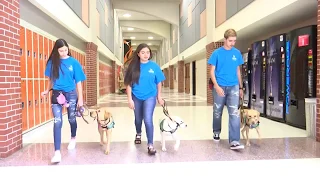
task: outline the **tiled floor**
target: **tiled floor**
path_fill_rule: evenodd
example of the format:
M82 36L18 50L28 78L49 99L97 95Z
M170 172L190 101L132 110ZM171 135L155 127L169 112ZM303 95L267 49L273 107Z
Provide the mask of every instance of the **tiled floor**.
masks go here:
M245 176L236 179L249 179L254 178L253 174L263 171L264 167L272 168L280 173L280 168L284 170L282 174L288 171L293 172L303 163L302 167L320 168L320 143L306 137L306 131L263 118L261 118L261 126L262 140L258 141L255 131L249 132L252 139L252 147L247 147L242 151L232 151L228 149L227 139L228 135L228 119L227 110L224 111L222 127L221 142L217 143L212 141L212 106L206 103L206 99L178 93L165 89L163 95L167 102L170 115L180 116L188 124L187 128L177 130L182 141L178 152L173 151L173 141L167 143L168 152L162 152L160 146L160 136L158 122L164 116L161 106L157 105L154 115L155 129L155 146L159 152L153 158L147 155L145 134L143 134L143 143L139 145L134 145L133 141L135 133L133 113L127 106L127 100L125 95L108 95L100 100L100 106L107 106L113 114L116 124L113 134L111 151L111 155L104 155L102 147L98 144L99 138L96 121L86 124L82 119L78 119L77 149L69 152L66 148L70 135L70 128L66 118L62 130L62 161L59 165L66 168L61 169L57 166L47 166L65 171L77 168L78 176L83 173L80 169L102 171L105 167L110 172L117 172L123 167L129 172L142 167L145 173L147 168L158 174L164 172L164 176L177 177L192 177L200 173L191 174L191 169L202 172L203 177L221 177L223 171L233 167L233 172L242 176L243 171L250 171L250 177ZM8 173L17 169L21 170L20 166L34 166L27 168L29 172L44 171L51 171L45 167L49 164L53 151L52 122L24 135L24 148L8 158L0 160L0 172ZM120 173L117 177L130 177L130 173ZM262 172L264 177L273 174ZM211 171L209 167L216 172L210 176ZM170 170L165 172L159 168L164 168Z

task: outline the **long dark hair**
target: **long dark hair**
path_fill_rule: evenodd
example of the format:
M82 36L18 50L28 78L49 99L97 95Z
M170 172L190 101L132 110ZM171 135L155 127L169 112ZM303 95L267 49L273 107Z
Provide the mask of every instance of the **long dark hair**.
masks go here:
M126 63L129 63L129 65L125 73L124 83L126 87L128 85L132 86L133 83L139 84L140 72L140 58L138 55L140 51L144 48L148 48L150 52L150 56L149 59L153 58L152 57L152 54L151 49L147 44L143 43L141 44L139 44L137 48L132 55L128 60Z
M59 69L61 69L61 61L60 56L58 50L60 48L64 46L66 46L68 49L68 56L71 56L68 43L63 39L57 39L55 43L51 53L48 59L47 63L47 65L49 61L52 61L51 72L50 80L53 81L59 78Z

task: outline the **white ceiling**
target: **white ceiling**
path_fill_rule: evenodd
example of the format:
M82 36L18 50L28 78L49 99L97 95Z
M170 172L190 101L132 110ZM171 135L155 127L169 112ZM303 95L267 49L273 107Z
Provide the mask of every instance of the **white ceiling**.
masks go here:
M163 39L164 38L160 36L143 29L134 28L134 30L127 29L132 27L122 26L121 25L123 39L131 39L130 37L134 37L136 38L132 40L132 44L137 44L143 43L152 44L152 46L156 46L157 47L161 45ZM120 21L123 20L150 20L162 20L162 19L149 15L138 12L131 11L119 9L115 9L116 12ZM178 0L165 0L162 2L175 1L180 1ZM132 16L128 17L124 17L123 15L125 14L129 14ZM153 37L153 39L148 39L149 36ZM156 1L154 0L148 0L151 1Z
M153 33L137 32L126 32L124 33L123 34L123 38L126 38L127 39L131 37L135 37L135 40L161 40L164 38ZM154 37L151 39L147 38L149 37Z
M157 17L146 14L145 14L138 12L131 11L119 9L115 9L116 12L118 16L119 20L163 20L159 18L157 18ZM130 17L126 17L122 16L125 14L129 14L132 16Z
M272 14L261 20L245 28L238 31L238 40L256 39L265 35L273 32L277 32L282 29L290 27L317 16L317 6L318 2L315 0L299 0L294 3L282 9L277 12ZM284 33L286 32L281 32Z
M128 28L132 28L133 27L121 26L122 28L122 32L145 32L145 33L150 31L143 30L145 29L133 28L133 30L129 30Z

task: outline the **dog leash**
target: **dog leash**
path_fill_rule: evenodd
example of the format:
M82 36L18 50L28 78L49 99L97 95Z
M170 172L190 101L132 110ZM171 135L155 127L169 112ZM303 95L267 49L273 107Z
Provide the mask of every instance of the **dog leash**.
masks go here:
M88 124L90 123L83 117L85 116L89 116L89 111L88 107L85 105L78 107L76 112L76 116L78 117L82 117L83 120ZM88 114L86 115L84 115L86 110L87 113L88 111ZM95 120L96 119L92 120L95 121Z
M163 109L163 113L172 121L173 121L169 114L166 103L166 102L163 98L164 104L162 105Z

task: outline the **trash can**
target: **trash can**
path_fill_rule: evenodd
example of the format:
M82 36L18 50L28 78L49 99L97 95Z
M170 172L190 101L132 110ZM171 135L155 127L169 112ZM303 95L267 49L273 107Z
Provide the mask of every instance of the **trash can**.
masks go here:
M313 138L317 137L316 136L316 98L305 98L305 106L306 124L306 128L307 136Z

